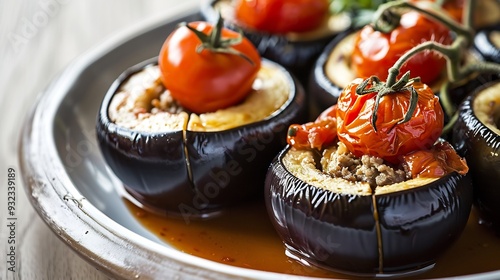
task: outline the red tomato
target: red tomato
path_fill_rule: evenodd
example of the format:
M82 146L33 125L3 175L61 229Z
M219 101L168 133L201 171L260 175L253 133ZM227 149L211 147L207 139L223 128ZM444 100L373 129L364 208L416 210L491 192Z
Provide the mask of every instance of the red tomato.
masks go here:
M324 20L329 11L329 0L240 0L236 2L235 15L237 21L241 26L261 31L273 33L302 32L312 30L321 24Z
M407 122L399 124L397 123L404 118L410 104L410 91L404 90L381 97L377 113L376 132L371 123L377 93L371 93L363 95L356 94L356 89L363 79L356 79L347 86L340 95L337 104L337 136L355 156L369 155L376 156L393 163L399 163L402 156L414 151L430 148L440 136L444 122L444 114L438 98L427 85L419 82L410 82L418 94L418 102L411 119Z
M302 125L294 124L289 127L287 139L288 144L297 149L321 149L326 146L333 143L337 136L336 132L337 124L336 116L337 112L337 106L335 105L323 111L314 122L310 122Z
M411 11L402 15L399 26L391 32L387 34L374 30L372 26L368 25L358 32L355 42L355 47L351 59L352 67L359 78L367 78L373 75L377 76L382 80L386 80L388 73L388 69L406 52L415 46L426 41L435 41L444 44L450 44L452 40L451 34L448 28L441 24L426 17L415 11ZM425 51L415 55L400 69L400 73L405 73L410 69L412 77L420 77L423 83L430 84L440 75L445 65L445 59L438 53L429 51Z
M407 169L411 174L413 178L420 177L435 178L444 176L452 172L457 172L460 174L465 174L469 171L465 159L460 158L460 157L448 142L439 142L429 150L422 150L413 152L407 155L403 156L403 164L406 165Z
M197 53L197 49L202 43L195 33L183 25L171 33L164 43L159 55L159 65L163 82L165 86L170 92L173 98L179 102L185 108L196 113L212 112L235 104L243 100L251 91L252 85L260 68L261 60L259 53L249 40L243 37L242 42L231 46L231 48L245 55L251 62L239 55L217 52L207 49ZM188 25L208 35L215 28L211 24L204 22L193 22ZM237 38L241 34L224 28L222 32L222 39Z

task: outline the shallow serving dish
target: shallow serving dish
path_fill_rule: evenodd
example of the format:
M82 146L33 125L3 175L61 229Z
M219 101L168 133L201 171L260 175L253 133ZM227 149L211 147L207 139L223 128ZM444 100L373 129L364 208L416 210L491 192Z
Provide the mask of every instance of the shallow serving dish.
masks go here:
M134 28L90 51L73 63L56 79L48 87L29 116L21 137L20 151L20 163L27 192L35 209L47 224L63 241L83 258L112 278L123 279L183 278L198 279L240 279L244 278L273 279L288 279L289 275L242 268L221 264L183 253L161 240L142 226L127 209L120 191L120 183L105 164L97 146L95 134L95 123L99 106L104 95L110 85L123 70L158 53L165 35L175 28L178 22L201 19L196 5L182 8L171 10L169 17L161 21L149 22ZM500 270L487 273L458 277L464 279L500 279ZM294 279L306 279L294 275Z

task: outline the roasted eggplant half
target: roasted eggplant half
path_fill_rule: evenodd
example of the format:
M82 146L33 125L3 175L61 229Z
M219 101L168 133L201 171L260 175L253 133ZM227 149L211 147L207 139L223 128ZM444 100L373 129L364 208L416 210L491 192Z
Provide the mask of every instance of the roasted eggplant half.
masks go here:
M278 33L259 30L246 26L237 20L235 16L235 1L227 0L202 0L201 9L202 16L208 21L215 22L220 14L225 20L226 27L236 30L241 30L245 36L253 42L262 56L278 63L282 65L296 75L302 83L307 82L310 70L316 59L323 49L336 35L345 30L351 28L351 19L347 13L325 16L320 26L309 31ZM272 25L277 26L279 19L273 19ZM300 23L305 26L307 22Z
M284 140L289 123L306 119L304 91L302 87L284 68L273 62L264 59L253 87L253 92L241 103L212 113L194 114L181 107L168 95L168 91L161 82L156 58L128 69L117 79L106 94L100 108L97 123L97 137L104 158L111 169L123 183L124 187L141 206L160 213L172 215L181 215L185 218L209 216L223 207L256 197L263 192L262 187L269 162L286 145ZM137 109L137 103L145 105Z
M488 83L477 89L477 91L466 98L459 108L459 116L453 132L453 144L459 153L466 158L470 166L470 171L474 186L474 201L482 215L482 218L494 227L499 234L500 232L500 189L499 185L500 179L500 85L498 81Z
M481 60L494 63L500 63L500 24L496 24L498 25L489 26L481 29L477 31L474 37L472 50ZM483 84L488 82L499 78L499 74L494 72L492 73L486 73L482 74L480 78L483 80ZM474 89L480 87L481 84L477 84ZM475 91L472 88L469 92Z
M311 151L298 151L288 146L273 160L266 179L265 200L272 223L285 244L288 255L305 263L349 274L369 276L400 275L419 272L433 266L437 259L458 237L466 225L472 204L472 188L469 176L452 173L437 179L418 178L372 189L368 184L349 181L345 179L329 177L318 166L318 155Z
M347 31L340 34L326 46L316 61L310 74L310 78L308 84L308 91L311 96L311 102L316 113L320 112L332 105L337 103L338 97L345 86L356 77L350 66L350 56L352 53L355 36L355 31Z

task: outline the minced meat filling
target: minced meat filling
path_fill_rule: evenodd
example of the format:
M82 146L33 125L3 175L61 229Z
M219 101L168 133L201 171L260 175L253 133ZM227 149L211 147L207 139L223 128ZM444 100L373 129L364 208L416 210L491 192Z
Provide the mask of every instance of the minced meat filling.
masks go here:
M395 168L385 164L381 158L365 155L360 158L354 156L346 147L343 143L339 142L338 147L334 146L325 150L321 159L321 164L324 173L328 174L333 177L339 177L352 182L367 182L373 190L376 186L382 186L402 182L408 179L410 179L404 170Z

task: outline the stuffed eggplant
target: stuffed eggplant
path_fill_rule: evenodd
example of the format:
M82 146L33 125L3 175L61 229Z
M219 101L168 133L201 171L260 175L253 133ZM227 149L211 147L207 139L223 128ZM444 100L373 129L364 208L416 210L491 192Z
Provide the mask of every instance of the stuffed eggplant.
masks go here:
M389 68L406 52L420 43L428 41L432 41L447 45L452 42L452 34L449 29L437 22L429 19L417 12L408 12L401 16L400 25L390 32L386 34L376 31L372 25L367 25L359 30L352 30L342 33L326 46L316 62L310 74L308 85L308 91L312 96L312 108L319 112L325 109L331 104L335 104L341 91L353 78L366 78L373 74L383 79L387 77ZM442 85L447 79L446 59L437 53L429 52L419 52L403 66L399 73L411 72L412 76L421 78L422 82L427 83L438 95ZM474 88L484 81L475 75L470 77L453 83L449 89L452 101L456 106ZM481 59L472 52L463 54L463 64L473 63Z
M112 170L123 183L125 188L143 207L162 214L181 215L185 219L208 216L228 205L254 198L261 193L267 167L272 158L285 144L286 127L292 122L305 119L306 114L304 92L301 86L284 68L273 62L261 58L248 40L229 30L203 22L197 22L184 25L175 30L166 40L158 57L129 69L116 80L105 96L98 115L97 134L102 154ZM216 46L216 50L199 48L200 46L211 47L212 41L203 45L203 39L213 40L217 35L216 42L229 45ZM247 95L237 97L239 92Z
M472 186L465 160L460 158L449 143L439 138L443 125L443 112L438 99L428 87L417 80L399 83L394 88L374 78L363 81L357 78L342 91L337 104L324 111L314 122L289 126L288 145L273 161L266 177L265 201L268 212L274 226L284 243L288 255L305 263L349 274L369 276L401 275L418 272L432 267L438 257L458 238L465 226L472 206ZM410 101L413 90L418 94L418 101ZM406 120L405 115L413 116Z
M496 25L494 26L490 26L480 30L476 33L473 46L475 51L486 61L492 61L490 62L500 63L500 25Z
M500 181L500 131L499 127L500 123L500 83L496 81L487 84L481 87L473 94L467 97L461 105L459 109L459 117L453 132L453 143L459 153L466 158L471 167L470 168L472 178L474 185L474 194L475 202L485 221L493 225L497 232L500 233L500 190L498 182Z
M275 1L243 1L221 0L203 0L201 8L202 15L209 21L215 22L220 13L225 20L226 24L229 28L242 31L255 45L263 57L277 62L287 68L303 82L307 81L308 74L315 60L327 44L339 33L351 27L351 19L347 13L331 14L329 10L329 1L324 0L302 1L294 1L290 3L281 0Z
M491 26L500 24L500 5L498 1L494 0L476 0L474 6L473 27L478 30Z

